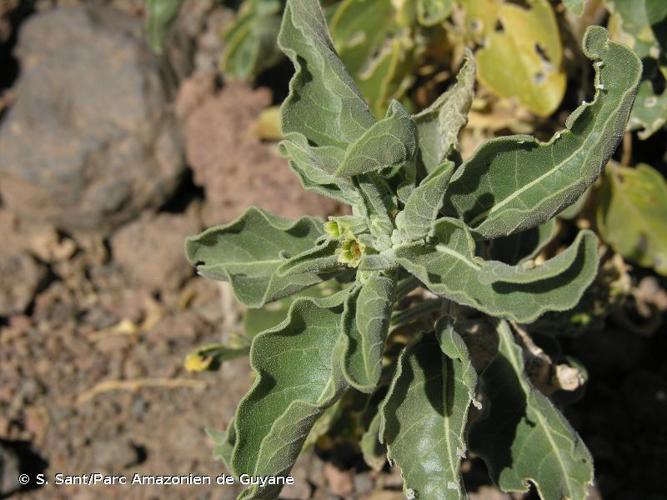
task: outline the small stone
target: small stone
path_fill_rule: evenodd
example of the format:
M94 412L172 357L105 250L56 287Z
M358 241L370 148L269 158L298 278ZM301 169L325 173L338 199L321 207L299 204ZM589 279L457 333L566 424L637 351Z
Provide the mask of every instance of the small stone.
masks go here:
M4 498L17 491L22 487L18 480L20 469L19 459L14 450L0 442L0 498Z
M33 299L36 292L48 273L45 267L26 254L4 254L0 252L0 295L0 316L8 316L24 312Z
M346 496L351 494L354 490L354 485L352 475L352 471L342 471L332 464L327 462L324 466L324 475L327 481L330 492L339 496Z

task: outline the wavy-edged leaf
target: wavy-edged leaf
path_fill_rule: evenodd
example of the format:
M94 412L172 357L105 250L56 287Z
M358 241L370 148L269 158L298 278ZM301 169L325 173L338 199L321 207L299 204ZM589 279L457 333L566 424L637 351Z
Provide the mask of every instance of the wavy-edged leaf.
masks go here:
M433 104L413 117L417 126L420 155L426 170L430 172L440 166L458 146L458 136L461 129L467 124L469 111L473 100L476 69L474 58L471 52L466 50L464 63L458 73L456 83L439 97Z
M662 275L667 275L667 183L659 172L647 165L642 164L635 168L617 167L608 167L603 178L603 184L599 192L597 208L597 224L601 237L623 256L643 266L653 268Z
M228 471L232 471L231 464L231 458L233 449L235 442L235 435L234 424L232 420L228 426L226 431L223 432L211 429L206 429L207 434L213 443L213 453L214 457L223 462Z
M420 280L433 292L461 304L470 306L490 315L508 318L523 322L531 322L547 311L562 311L574 307L587 287L591 284L596 275L598 266L597 241L593 233L588 231L581 235L576 243L576 253L570 265L555 277L548 266L547 279L539 279L543 265L530 269L516 269L521 278L513 277L512 281L525 281L521 283L497 281L489 284L483 283L483 277L489 270L506 264L485 261L475 256L475 242L464 224L456 219L442 218L434 225L435 246L414 244L397 247L395 251L398 263Z
M357 140L376 120L367 105L334 49L319 2L312 0L288 0L278 41L280 47L295 65L296 72L290 83L290 93L281 106L282 118L282 131L286 134L297 132L303 134L313 146L335 146L345 149L347 145Z
M497 282L524 284L547 280L558 276L574 265L583 246L595 248L597 244L597 238L593 232L586 230L581 230L575 240L567 249L541 264L536 266L528 261L518 265L510 265L496 261L487 261L485 267L485 273L480 276L480 282L486 284Z
M316 246L316 241L323 235L322 222L307 216L295 221L272 215L260 209L251 207L238 219L230 224L214 227L186 240L186 255L189 262L196 267L199 274L209 278L230 282L237 299L249 307L260 307L266 303L292 294L326 279L326 274L341 268L335 257L335 242L324 242Z
M260 72L277 64L283 57L276 45L276 41L280 26L280 17L282 6L282 2L278 0L247 0L243 2L238 18L224 35L225 47L221 63L225 77L243 80L248 80L257 76Z
M584 51L596 64L596 94L592 103L584 104L575 110L566 123L568 129L558 133L547 143L541 143L529 136L511 136L490 140L476 151L474 155L459 168L451 180L446 196L445 210L450 214L456 213L478 234L486 238L505 236L543 223L577 200L596 178L614 151L623 133L633 101L641 70L641 63L630 50L619 44L609 41L607 32L602 27L592 26L587 30L584 40Z
M415 153L417 145L416 127L410 115L400 103L393 101L388 110L385 118L377 122L348 147L342 162L334 174L343 177L348 177L377 171L386 168L397 167L411 160Z
M335 171L342 162L346 152L338 147L332 146L314 147L310 146L305 136L299 133L289 133L279 145L279 149L282 155L289 159L289 166L296 173L305 189L337 200L347 204L353 205L359 203L360 199L351 181L334 175Z
M234 421L235 439L231 461L233 472L238 475L243 473L262 476L285 476L292 467L314 423L340 396L346 385L340 372L336 351L341 329L340 323L346 291L326 299L298 298L293 302L286 320L274 328L258 335L253 341L249 363L258 377L251 389L238 406ZM256 486L243 493L242 498L276 498L281 487L269 486L263 490Z
M342 340L343 356L341 360L342 371L348 383L353 387L361 392L370 393L375 389L380 379L384 344L388 332L393 300L394 281L387 277L374 273L367 277L365 281L357 289L350 292L346 301L342 320L343 332Z
M386 461L386 454L384 446L379 439L379 432L381 420L381 415L378 410L371 420L361 439L360 446L364 460L369 467L378 472L382 470Z
M525 492L529 490L529 482L534 484L542 499L583 499L587 497L587 490L593 479L593 467L592 458L583 442L567 421L546 397L534 388L524 371L523 351L515 344L508 324L502 321L499 326L499 352L495 359L482 375L482 388L486 398L487 413L473 424L469 436L470 448L484 459L494 481L505 492Z
M381 414L380 435L387 447L388 457L400 467L405 489L412 489L417 498L434 499L467 498L460 474L460 460L466 453L465 430L469 406L474 396L476 376L463 341L448 322L438 322L438 341L430 334L415 345L408 346L400 355L396 372L388 393L380 409Z
M558 225L555 219L551 219L545 223L518 233L514 233L508 236L495 239L491 241L491 255L493 259L509 264L515 265L533 258L539 254L543 248L553 240L558 232Z
M531 111L541 116L549 116L559 105L565 92L566 76L562 67L563 50L557 20L549 0L528 0L520 5L508 0L462 0L466 14L465 24L469 34L481 47L476 53L479 81L501 97L516 99Z
M453 11L455 4L454 0L417 0L417 14L419 23L425 26L433 26L441 23L445 21Z
M395 222L397 228L406 241L424 239L432 229L442 206L444 194L450 179L454 171L454 163L447 161L435 170L421 182L419 186L412 191L405 204L403 211L397 215Z
M184 0L146 0L147 18L147 30L148 40L151 47L156 53L161 53L164 40L168 30L176 17Z

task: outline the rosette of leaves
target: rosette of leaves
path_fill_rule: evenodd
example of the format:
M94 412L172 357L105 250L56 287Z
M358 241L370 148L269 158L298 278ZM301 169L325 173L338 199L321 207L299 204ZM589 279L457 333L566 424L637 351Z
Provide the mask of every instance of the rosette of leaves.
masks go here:
M334 48L321 8L316 0L288 0L278 42L297 69L282 107L283 153L305 188L351 206L351 214L323 222L306 217L291 222L253 207L235 222L210 229L186 241L186 255L200 275L229 282L239 302L255 309L333 278L342 284L340 291L324 297L302 295L292 300L283 320L253 337L249 356L256 378L226 433L214 433L217 454L235 474L286 476L312 432L319 433L331 417L331 408L352 392L368 395L362 448L371 465L376 466L383 451L402 472L407 497L434 499L466 497L460 474L460 461L469 447L486 460L493 479L503 491L527 491L530 482L545 499L583 499L593 476L592 458L583 443L551 401L533 387L525 372L522 345L515 340L509 322L530 323L545 312L572 309L597 274L597 238L589 231L582 231L567 249L538 265L530 257L548 237L550 221L578 199L597 177L623 134L639 80L640 62L631 51L611 41L602 27L588 29L583 50L594 64L597 91L592 101L581 106L570 116L565 129L544 144L527 135L491 139L464 162L457 161L457 137L472 101L475 66L469 54L452 86L426 110L412 115L394 100L383 118L377 120ZM477 344L467 333L471 320L490 332L491 346L484 344L480 357ZM250 487L240 498L277 498L280 486ZM438 297L414 304L403 297L418 285ZM469 406L483 407L481 416L470 427ZM492 255L511 255L504 263Z

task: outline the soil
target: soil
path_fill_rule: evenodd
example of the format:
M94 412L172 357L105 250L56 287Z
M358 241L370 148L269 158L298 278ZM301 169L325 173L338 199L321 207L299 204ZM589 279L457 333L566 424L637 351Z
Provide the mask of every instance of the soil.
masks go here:
M197 10L197 18L180 21L194 31L197 67L203 71L181 82L180 100L174 104L181 123L190 170L175 194L158 210L148 210L112 234L70 233L49 224L16 216L0 203L0 267L3 271L0 286L0 498L51 499L125 498L232 499L239 492L235 487L183 486L106 487L56 486L54 474L104 472L111 474L197 474L215 476L226 471L215 459L205 429L225 429L238 402L252 382L246 358L227 362L218 371L190 374L182 367L186 355L202 345L218 342L241 329L242 311L221 285L192 275L181 256L182 238L201 229L203 219L219 222L236 216L250 202L266 202L285 215L304 212L323 216L340 209L330 202L302 194L272 145L260 142L248 132L253 117L272 102L270 90L239 85L222 89L206 71L216 67L210 60L210 44L203 43L212 28L202 21L212 3ZM620 499L667 499L664 471L667 464L667 341L663 330L629 329L627 319L610 318L605 330L565 341L565 351L583 360L591 375L582 399L566 408L566 414L594 454L598 480L589 498ZM292 472L297 484L284 490L283 498L402 500L399 472L386 466L382 473L368 470L355 452L335 450L306 452ZM0 61L18 64L10 55L21 22L34 14L34 9L14 1L8 9L0 8ZM462 464L471 500L534 498L534 494L508 496L489 485L483 462L472 457ZM219 157L211 154L217 136L202 134L217 128L201 124L209 120L228 126L230 98L242 108L243 128L218 146ZM654 318L663 317L667 302L663 283L657 281L643 304ZM23 487L14 480L17 471L48 476L48 485ZM141 15L141 2L119 1L99 2L133 15ZM252 161L272 174L272 182L250 182ZM0 96L11 96L11 81L0 80ZM55 8L59 2L37 2L41 9ZM244 158L242 148L249 148L252 155Z

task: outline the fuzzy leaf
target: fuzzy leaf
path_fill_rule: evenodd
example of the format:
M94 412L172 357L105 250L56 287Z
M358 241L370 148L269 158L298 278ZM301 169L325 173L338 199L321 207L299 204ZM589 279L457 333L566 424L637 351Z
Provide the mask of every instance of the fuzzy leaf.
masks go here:
M417 11L419 23L425 26L433 26L441 23L445 21L453 11L455 4L454 0L417 0Z
M371 127L348 148L342 163L335 172L336 176L348 177L377 171L386 168L399 166L411 160L416 150L416 127L409 113L397 101L393 101L385 118L377 122Z
M602 27L592 26L587 30L584 40L584 52L595 62L597 91L593 102L581 106L568 118L566 130L558 133L547 143L541 143L529 136L512 136L493 139L484 144L453 176L446 195L445 211L450 214L456 213L478 234L486 238L497 238L530 228L543 223L577 200L595 179L614 151L623 133L641 72L641 64L635 55L622 45L609 41L607 32Z
M243 2L238 18L224 35L225 47L222 59L222 67L225 77L243 80L248 80L254 78L262 71L271 67L281 60L283 56L275 45L280 26L280 18L282 3L278 0L247 0Z
M290 83L290 94L281 106L282 118L282 131L286 134L297 132L303 134L313 146L336 146L344 149L360 137L375 123L375 119L348 72L335 52L320 5L314 0L288 0L278 41L280 47L295 65L296 72Z
M461 338L447 322L440 322L437 327L438 341L430 335L415 345L407 347L401 354L395 375L386 398L380 409L381 414L380 435L387 446L388 457L400 467L405 489L412 489L417 498L431 499L440 498L467 498L460 474L460 461L466 452L465 431L469 406L474 396L476 375L469 358L467 349Z
M439 97L433 104L413 117L417 125L419 145L422 161L427 171L430 172L439 166L458 146L458 136L461 129L467 124L469 112L474 95L474 90L476 67L472 53L466 50L464 63L459 71L456 83Z
M598 197L597 212L597 223L601 237L623 256L643 266L653 268L662 275L667 275L667 228L665 224L667 220L667 183L659 172L647 165L640 165L635 168L613 167L607 169Z
M448 161L436 169L427 177L421 183L410 195L406 201L404 209L396 218L396 226L406 241L423 239L430 233L442 206L444 194L450 179L454 171L454 164Z
M388 331L393 299L394 281L378 274L373 274L359 287L348 295L345 305L342 322L344 335L342 336L343 354L341 361L343 374L350 385L361 392L370 393L375 389L380 379L384 344Z
M532 386L524 371L524 361L521 349L515 344L507 323L501 322L499 328L499 352L495 359L482 375L482 386L488 411L485 415L473 424L469 437L469 443L472 450L484 459L494 481L505 492L527 492L531 481L542 499L583 499L587 497L588 486L593 481L593 467L592 458L581 439L549 400Z
M297 175L300 179L304 188L317 193L337 200L347 204L354 205L360 201L359 196L354 189L352 182L348 179L338 177L333 173L343 160L345 153L343 149L333 146L313 147L309 145L306 137L299 133L291 133L286 136L279 146L280 153L289 159L289 166Z
M234 473L267 476L282 476L288 473L295 461L315 421L340 395L346 387L339 370L335 353L340 334L340 320L345 292L326 299L298 298L291 306L288 317L283 323L255 337L251 348L250 363L257 377L252 388L239 404L234 421L235 442L231 461ZM261 491L257 486L245 491L241 498L276 498L280 488L273 486Z
M176 17L184 0L146 0L147 16L147 31L149 44L154 51L158 53L162 53L163 43L168 30Z
M565 92L566 76L561 67L563 50L556 18L548 0L527 0L522 6L507 0L462 0L466 13L466 28L470 30L470 35L481 47L476 53L479 81L503 98L515 98L530 110L541 116L549 116L559 105Z
M587 287L591 284L597 272L598 261L597 250L597 238L589 231L583 231L572 246L576 248L576 252L570 249L567 254L575 260L565 259L570 265L559 269L560 273L554 276L554 270L546 263L531 269L516 268L516 276L511 278L515 283L500 281L486 284L484 277L490 271L507 265L497 262L487 262L475 256L475 243L465 225L458 220L445 218L439 220L435 225L434 235L437 242L434 246L415 244L400 246L395 251L398 263L420 280L433 292L461 304L470 306L490 315L508 318L523 322L531 322L547 311L562 311L574 307ZM547 276L540 280L542 272Z
M360 442L360 446L364 460L369 467L378 472L382 470L386 461L386 454L384 446L379 439L379 432L381 420L381 415L379 410L373 417L368 427L365 431Z
M543 224L518 233L514 233L508 236L492 240L491 245L491 255L493 259L509 264L515 265L533 258L538 255L545 246L551 242L558 232L558 226L556 219L552 219Z
M292 294L324 280L323 275L340 268L334 255L335 243L329 242L315 246L316 241L323 234L321 221L307 217L294 221L275 216L256 208L251 208L237 220L229 224L211 228L196 236L188 238L186 242L186 256L190 263L196 267L199 274L214 279L230 282L238 300L250 307L260 307L266 303Z

